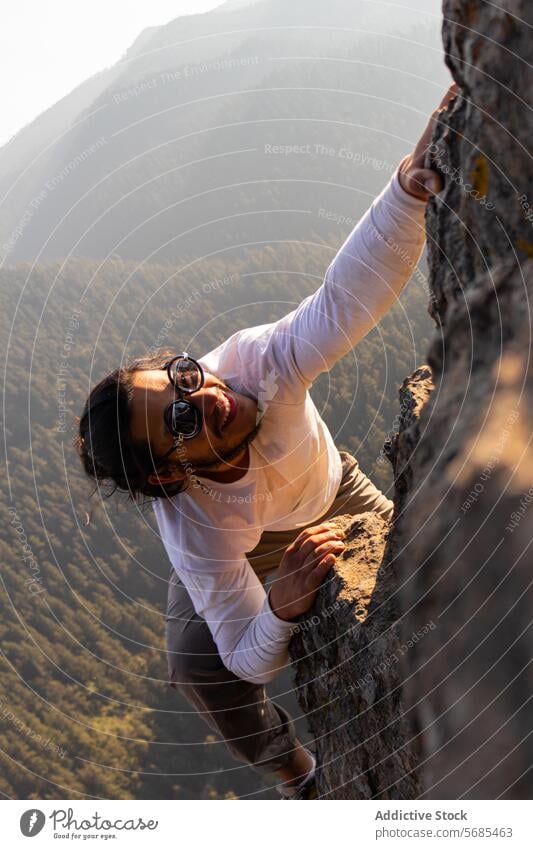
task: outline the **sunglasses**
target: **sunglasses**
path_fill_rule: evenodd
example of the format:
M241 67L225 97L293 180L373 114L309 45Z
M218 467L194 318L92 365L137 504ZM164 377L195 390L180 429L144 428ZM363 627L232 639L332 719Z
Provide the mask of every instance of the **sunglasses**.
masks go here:
M194 437L202 430L203 420L200 410L187 400L185 396L190 395L202 388L204 384L204 373L201 366L184 351L183 354L174 358L162 367L167 373L170 382L175 389L178 397L167 406L164 413L165 425L175 439L172 447L159 459L158 464L162 462L173 452L183 439L190 439Z

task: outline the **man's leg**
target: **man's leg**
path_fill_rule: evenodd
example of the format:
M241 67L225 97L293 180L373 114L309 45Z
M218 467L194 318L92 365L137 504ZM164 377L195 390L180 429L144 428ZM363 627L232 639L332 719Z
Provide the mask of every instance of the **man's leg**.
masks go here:
M247 763L260 773L277 772L281 781L292 780L310 769L310 756L297 740L292 719L285 709L268 698L264 686L245 681L237 677L224 666L205 620L196 614L188 592L173 568L170 569L166 622L166 643L170 686L178 690L203 718L211 729L222 736L229 750L237 760Z
M392 519L394 506L393 502L384 495L360 469L358 461L347 452L340 451L343 470L343 475L336 498L332 506L319 521L324 521L335 516L346 514L356 515L365 512L376 512L388 520Z

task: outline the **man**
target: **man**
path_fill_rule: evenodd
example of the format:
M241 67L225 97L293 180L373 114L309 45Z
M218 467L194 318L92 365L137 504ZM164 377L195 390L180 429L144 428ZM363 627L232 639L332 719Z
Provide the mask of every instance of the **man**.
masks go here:
M423 249L425 202L442 187L439 175L423 166L435 119L458 90L452 86L435 112L413 153L404 158L387 186L349 236L327 270L322 286L280 321L239 331L198 361L178 351L137 360L105 377L91 392L80 420L79 450L86 473L100 481L109 480L135 498L142 494L155 497L153 505L162 540L171 562L166 635L170 681L224 739L233 755L261 772L277 772L282 798L314 798L314 756L297 741L291 719L285 710L268 699L264 686L286 665L288 645L296 617L310 609L320 585L345 546L328 520L337 515L375 510L390 519L394 505L360 471L356 460L336 447L308 392L317 375L332 368L380 319L398 297ZM267 596L263 585L266 575L278 571Z

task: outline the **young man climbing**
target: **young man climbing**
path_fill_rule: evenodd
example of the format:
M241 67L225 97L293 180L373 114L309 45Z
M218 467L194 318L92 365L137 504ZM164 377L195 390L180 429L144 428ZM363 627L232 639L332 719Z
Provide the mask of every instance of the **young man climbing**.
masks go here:
M344 543L328 522L335 515L375 510L390 519L394 506L361 471L352 455L338 451L308 392L317 375L332 368L381 318L397 299L421 253L424 243L424 217L427 200L442 188L440 175L425 168L425 156L438 115L456 93L453 85L435 112L414 151L403 159L390 181L343 244L327 270L322 286L280 321L241 330L197 361L179 350L137 360L105 377L91 392L80 419L78 448L86 473L99 481L109 481L135 498L140 495L151 496L162 541L171 561L166 622L166 642L170 682L224 739L233 756L261 772L277 773L282 798L303 799L316 797L314 755L297 740L290 715L267 697L265 686L287 665L287 649L295 619L308 610ZM263 585L266 576L277 570L268 596Z

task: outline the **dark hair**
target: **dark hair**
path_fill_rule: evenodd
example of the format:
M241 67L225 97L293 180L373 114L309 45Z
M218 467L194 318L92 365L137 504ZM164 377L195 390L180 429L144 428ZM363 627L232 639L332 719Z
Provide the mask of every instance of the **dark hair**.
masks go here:
M133 375L138 371L160 368L175 355L175 351L164 350L148 356L134 359L107 375L91 391L85 403L79 422L79 432L75 442L85 473L96 481L111 485L111 491L103 493L109 497L118 490L126 492L132 501L137 501L143 496L150 498L169 498L184 490L187 483L186 479L164 484L152 484L148 482L149 475L155 472L153 452L149 442L139 442L132 439L130 431L130 403L133 391ZM166 464L175 467L175 462Z

